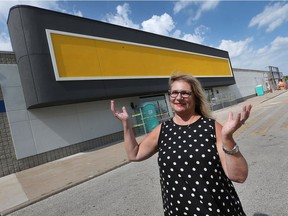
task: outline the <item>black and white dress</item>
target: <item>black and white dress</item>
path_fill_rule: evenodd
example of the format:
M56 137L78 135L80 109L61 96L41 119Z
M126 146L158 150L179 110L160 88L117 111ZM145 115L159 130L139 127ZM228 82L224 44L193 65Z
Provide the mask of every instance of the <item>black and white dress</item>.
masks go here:
M195 123L185 126L178 125L171 119L162 123L160 135L158 143L158 160L164 211L164 216L182 216L186 215L193 216L241 216L245 215L239 199L231 180L226 176L222 167L216 146L215 120L201 117Z

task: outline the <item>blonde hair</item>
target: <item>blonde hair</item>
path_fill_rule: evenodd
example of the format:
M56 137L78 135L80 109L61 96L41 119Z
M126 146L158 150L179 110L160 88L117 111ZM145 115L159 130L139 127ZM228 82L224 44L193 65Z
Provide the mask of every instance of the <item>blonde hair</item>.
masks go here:
M184 74L173 73L169 80L169 89L171 89L171 86L173 82L181 80L188 83L190 86L195 99L195 112L200 115L209 118L213 118L211 112L210 106L209 104L205 93L200 82L193 76L192 75Z

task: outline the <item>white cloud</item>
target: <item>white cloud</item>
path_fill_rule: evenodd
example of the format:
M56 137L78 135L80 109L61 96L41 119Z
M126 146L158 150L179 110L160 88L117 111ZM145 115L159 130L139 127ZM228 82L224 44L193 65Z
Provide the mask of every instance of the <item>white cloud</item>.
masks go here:
M193 34L186 33L182 33L179 29L174 30L175 26L175 23L170 15L166 13L162 14L164 15L159 16L153 15L151 19L142 22L142 30L158 34L172 37L191 42L199 44L202 44L205 38L205 34L208 29L208 28L204 26L200 26L196 28L195 29Z
M185 9L186 8L190 8L189 6L193 4L194 5L197 7L195 11L197 11L188 19L188 23L200 19L201 15L204 13L214 9L217 7L220 1L218 0L203 1L199 0L200 1L193 1L181 0L177 2L176 2L173 9L174 13L176 14Z
M60 11L62 11L58 4L58 0L41 1L29 0L24 1L18 0L19 1L14 0L11 1L0 1L0 22L5 23L6 23L8 16L8 15L10 8L16 5L29 5L37 7L55 10Z
M0 51L12 51L12 48L9 36L5 33L3 32L1 33L0 34Z
M4 24L6 23L9 11L10 8L15 5L16 2L12 2L8 1L9 2L0 1L0 23L4 23Z
M72 14L76 16L83 17L83 15L81 11L77 10L73 10Z
M271 44L265 47L265 52L259 52L257 49L257 56L261 57L262 62L266 67L266 65L270 65L274 66L279 67L280 71L284 71L288 72L288 64L287 60L288 52L288 37L276 37L271 43Z
M218 48L224 50L228 51L230 57L236 57L240 55L241 55L248 50L249 45L253 40L252 38L248 38L243 41L237 41L235 42L231 40L222 40L222 41Z
M175 14L180 12L180 11L184 9L190 5L194 3L193 1L181 0L177 2L176 2L174 6L173 10Z
M81 11L73 9L72 11L68 11L64 9L60 9L59 11L63 13L70 14L76 16L83 17L83 15Z
M205 35L206 33L209 29L205 26L201 25L196 28L195 29L193 34L189 34L183 33L185 34L181 35L181 31L180 30L176 30L178 31L174 33L174 37L194 43L201 44L203 43L205 39Z
M197 20L201 17L202 13L215 9L219 3L219 1L215 1L217 0L213 1L203 1L199 2L200 4L200 6L197 11L195 16L194 16L193 20Z
M273 66L278 67L281 72L288 73L288 63L287 59L288 53L288 37L277 37L269 44L263 47L256 49L254 49L250 46L251 38L247 38L246 40L242 41L232 42L234 41L223 41L219 47L221 49L228 50L231 61L232 67L237 68L249 69L262 70L267 70L267 66ZM237 49L241 50L238 53Z
M288 37L282 37L278 36L271 44L271 50L275 51L284 49L288 49Z
M148 20L142 22L142 30L158 34L162 35L169 36L171 32L175 27L174 21L170 15L166 13L164 13L164 14L160 16L154 15Z
M199 44L203 43L204 39L203 37L202 39L202 37L198 35L189 34L185 34L180 38L183 40L185 40L190 42Z
M117 9L117 14L110 14L106 15L105 21L111 23L141 30L153 33L172 37L200 44L204 42L204 35L208 28L203 26L196 28L193 34L182 33L179 29L175 29L175 23L173 19L169 14L165 13L159 16L154 14L150 19L146 20L141 23L141 27L137 24L133 23L129 16L130 12L129 4L125 3L122 5L118 5L116 9Z
M105 21L114 24L123 26L132 28L139 29L139 25L138 24L134 24L132 20L129 18L129 14L131 13L130 9L129 4L125 3L122 5L118 5L116 9L117 10L116 14L110 14L106 15L106 18L102 21Z
M189 34L183 33L178 29L174 30L175 28L175 23L172 18L169 14L165 13L159 16L154 14L150 19L146 20L141 23L141 27L137 24L133 23L129 16L130 12L129 4L125 3L122 5L118 5L116 9L117 9L117 14L110 14L106 15L105 21L111 23L141 30L153 33L172 37L200 44L203 43L204 39L205 32L207 28L203 26L196 28L193 34Z
M124 3L123 5L118 5L116 8L116 14L107 14L104 20L103 21L114 24L137 29L157 34L164 35L168 36L175 27L174 22L172 18L169 14L165 13L164 14L160 16L154 15L149 19L142 22L140 28L140 25L133 23L133 22L129 16L131 13L130 7L128 3Z
M259 14L252 18L249 24L249 27L253 27L256 26L259 28L266 28L266 32L271 32L280 26L284 23L288 21L288 3L278 2L265 7L265 8L263 12Z
M65 13L72 14L78 16L83 16L82 12L78 10L68 11L67 10L62 8L59 4L59 0L54 0L44 1L38 0L40 1L31 0L26 1L17 0L12 0L10 1L0 1L0 25L1 29L0 36L0 50L3 51L11 51L12 49L9 36L8 37L8 32L6 24L7 21L10 8L16 5L28 5L46 9L57 11Z

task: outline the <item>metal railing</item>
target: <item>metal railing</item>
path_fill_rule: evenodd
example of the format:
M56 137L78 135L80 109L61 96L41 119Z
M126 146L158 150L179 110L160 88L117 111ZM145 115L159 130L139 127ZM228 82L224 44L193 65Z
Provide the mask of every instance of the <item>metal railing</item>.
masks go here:
M210 104L212 112L214 110L215 110L227 107L233 105L237 103L235 94L231 93L218 93L216 97L210 98Z
M147 126L147 122L144 121L151 118L153 118L157 117L159 123L160 123L169 118L169 114L168 112L155 115L144 117L143 113L140 109L140 112L133 115L131 115L132 128L138 133L143 134L143 133L146 134L148 133Z

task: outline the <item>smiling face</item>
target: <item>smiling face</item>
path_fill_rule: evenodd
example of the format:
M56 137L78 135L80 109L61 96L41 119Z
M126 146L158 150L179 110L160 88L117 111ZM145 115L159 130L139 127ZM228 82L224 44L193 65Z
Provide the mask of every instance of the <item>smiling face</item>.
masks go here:
M182 80L176 80L171 84L170 93L171 93L170 98L170 103L172 108L178 116L179 115L193 115L195 112L195 102L193 93L189 84L189 83L186 82ZM183 95L185 96L184 92L188 93L192 92L192 94L187 97L183 97ZM177 95L174 99L173 94ZM177 93L180 92L182 93Z

